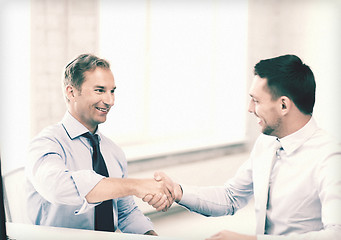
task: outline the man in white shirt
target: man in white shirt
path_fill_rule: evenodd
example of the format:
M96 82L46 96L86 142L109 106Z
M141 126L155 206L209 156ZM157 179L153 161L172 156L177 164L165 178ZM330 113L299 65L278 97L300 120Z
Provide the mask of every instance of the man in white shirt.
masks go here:
M220 187L198 187L174 184L176 198L176 202L192 211L208 216L215 216L232 215L239 209L246 205L253 196L255 200L256 224L256 235L251 236L224 230L209 238L210 240L219 239L247 240L256 239L315 239L322 240L341 239L341 151L339 143L318 127L312 116L315 99L315 82L313 72L295 55L285 55L279 57L263 60L256 64L254 70L255 76L249 92L251 99L248 111L255 115L262 132L255 144L248 160L240 167L235 176ZM144 200L158 208L158 197L145 196ZM158 173L155 179L163 179L172 183L170 178L163 173Z

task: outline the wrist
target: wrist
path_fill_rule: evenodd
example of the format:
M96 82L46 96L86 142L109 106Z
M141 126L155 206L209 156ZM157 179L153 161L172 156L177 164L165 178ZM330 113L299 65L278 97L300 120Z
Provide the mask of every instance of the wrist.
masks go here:
M125 185L127 192L128 190L129 195L133 195L137 197L140 197L141 193L141 185L143 180L141 179L134 179L130 178L126 179L126 185Z
M180 184L176 184L175 191L175 200L177 203L181 201L183 194L183 190Z

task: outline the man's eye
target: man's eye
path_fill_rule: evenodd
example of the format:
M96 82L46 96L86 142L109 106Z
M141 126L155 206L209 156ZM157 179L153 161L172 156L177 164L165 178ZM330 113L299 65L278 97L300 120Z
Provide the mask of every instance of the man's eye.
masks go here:
M102 89L95 89L95 91L101 93L105 91Z

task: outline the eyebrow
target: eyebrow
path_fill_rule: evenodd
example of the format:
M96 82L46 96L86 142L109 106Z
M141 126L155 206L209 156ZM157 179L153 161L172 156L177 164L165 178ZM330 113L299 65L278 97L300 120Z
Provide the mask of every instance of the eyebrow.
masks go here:
M105 87L103 86L98 86L100 85L93 87L96 88L105 89ZM111 89L114 90L116 89L116 85L114 88Z
M257 100L258 102L260 99L258 97L253 95L254 94L249 94L249 96L253 99Z

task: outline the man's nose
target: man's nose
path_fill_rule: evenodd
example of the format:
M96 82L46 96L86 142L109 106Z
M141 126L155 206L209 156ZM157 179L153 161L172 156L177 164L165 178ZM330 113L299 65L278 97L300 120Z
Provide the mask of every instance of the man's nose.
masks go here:
M115 97L114 93L109 92L107 93L106 93L103 99L103 102L108 105L112 106L114 105Z
M249 113L254 113L254 110L255 104L252 99L251 101L250 99L248 110Z

